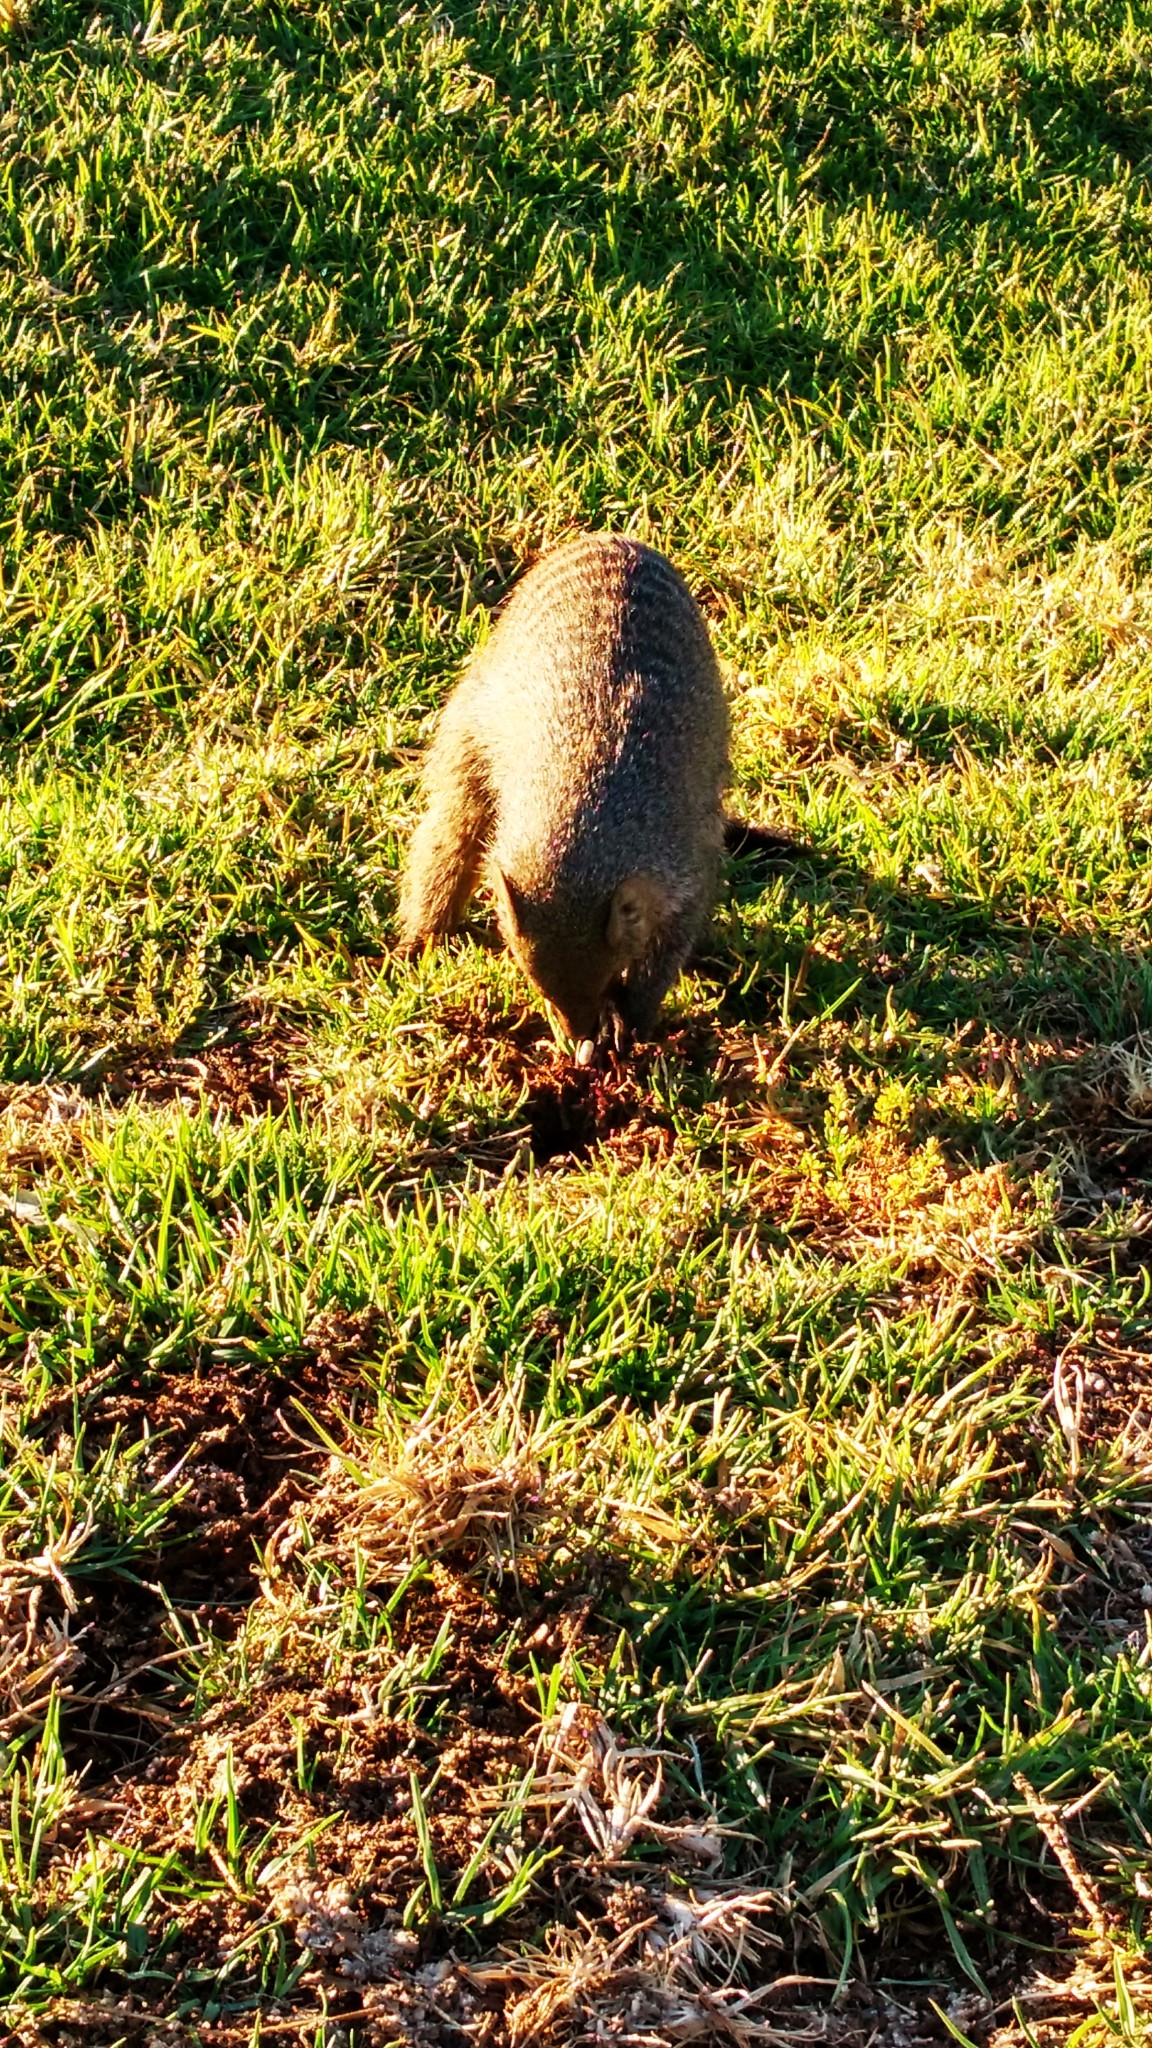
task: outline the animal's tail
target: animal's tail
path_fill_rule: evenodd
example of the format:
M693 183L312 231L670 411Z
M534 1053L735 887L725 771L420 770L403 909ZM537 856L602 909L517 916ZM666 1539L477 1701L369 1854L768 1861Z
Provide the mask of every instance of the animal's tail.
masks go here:
M735 817L727 817L724 824L723 841L725 852L738 859L759 856L801 856L811 851L807 845L785 831L757 825Z

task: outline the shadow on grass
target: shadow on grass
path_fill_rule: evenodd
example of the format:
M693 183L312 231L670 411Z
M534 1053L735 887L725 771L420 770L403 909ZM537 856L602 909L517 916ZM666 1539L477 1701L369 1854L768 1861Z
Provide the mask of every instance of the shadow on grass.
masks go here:
M739 1129L784 1080L789 1115L818 1132L828 1105L828 1082L820 1077L832 1021L851 1061L907 1082L925 1099L956 1073L987 1081L986 1106L923 1107L915 1129L935 1137L958 1166L1048 1157L1073 1133L1085 1152L1083 1181L1129 1192L1144 1173L1149 1148L1112 1090L1096 1085L1116 1049L1152 1028L1152 957L1100 930L1021 921L1009 903L960 901L923 889L884 884L853 860L806 845L783 851L768 841L731 863L731 899L742 923L726 947L721 926L693 968L712 996L693 1013L687 988L673 996L655 1044L601 1070L576 1068L555 1044L544 1016L530 1005L507 1015L497 1000L438 1006L435 1022L453 1036L453 1061L498 1087L512 1106L470 1132L428 1120L386 1179L393 1194L520 1170L529 1162L558 1171L604 1151L623 1169L671 1152L691 1125L693 1150L706 1162L713 1156L705 1122L712 1111L739 1149ZM242 1004L206 1013L175 1042L110 1045L68 1077L86 1094L112 1103L181 1101L191 1112L204 1105L232 1119L307 1109L316 1084L293 1070L301 1032L257 1007ZM758 924L756 907L769 882L784 877L776 915ZM769 1073L783 1035L798 1039L778 1077ZM468 929L473 943L496 947L496 934L480 922Z
M714 944L692 967L719 994L706 1019L670 1013L655 1044L601 1073L575 1069L547 1043L546 1028L531 1012L511 1026L495 1014L474 1021L478 1046L504 1040L525 1081L514 1130L499 1155L510 1166L518 1143L541 1165L581 1164L606 1145L622 1167L667 1151L676 1143L677 1112L736 1111L764 1096L764 1062L779 1042L784 988L790 984L789 1022L811 1046L833 1017L851 1030L866 1025L873 1054L890 1065L893 1076L936 1085L958 1070L979 1075L1004 1097L998 1109L928 1113L916 1130L935 1136L949 1158L968 1167L1016 1158L1030 1168L1073 1144L1081 1154L1080 1183L1127 1197L1136 1192L1152 1159L1152 1140L1124 1111L1117 1082L1103 1079L1112 1051L1152 1028L1152 956L1099 931L1020 921L1004 903L952 901L931 891L885 885L854 863L803 846L790 854L771 848L747 856L735 867L733 901L755 902L770 871L786 871L791 896L812 907L814 928L854 898L871 921L874 944L848 944L836 957L812 943L792 958L776 925L753 929L737 953ZM827 1085L812 1085L805 1046L791 1063L801 1120L819 1124L826 1105ZM412 1162L412 1170L458 1177L463 1155L456 1148ZM668 1063L675 1067L675 1100L668 1093Z
M1073 927L1049 917L1026 923L1003 899L966 900L883 882L850 858L805 846L794 859L745 862L733 874L733 904L754 904L770 871L786 873L794 903L809 907L816 927L823 913L843 916L846 898L869 915L875 937L865 952L848 946L836 959L809 947L804 986L810 1004L850 1019L884 1020L893 1002L918 1023L944 1032L971 1025L1008 1037L1059 1038L1084 1046L1110 1043L1152 1028L1152 953L1091 926ZM759 1028L771 1023L787 965L794 977L799 964L773 945L773 927L766 924L751 940L764 961L764 979L736 981L723 954L712 950L699 964L709 979L727 983L721 1017ZM773 1006L763 999L771 987Z

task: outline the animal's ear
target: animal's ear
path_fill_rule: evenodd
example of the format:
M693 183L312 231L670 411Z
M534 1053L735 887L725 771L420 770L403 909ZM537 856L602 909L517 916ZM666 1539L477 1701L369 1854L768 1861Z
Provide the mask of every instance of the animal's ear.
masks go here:
M668 919L673 909L671 893L667 885L650 874L638 873L627 878L617 886L611 901L606 936L609 947L613 953L630 961L638 959L647 951L655 934Z

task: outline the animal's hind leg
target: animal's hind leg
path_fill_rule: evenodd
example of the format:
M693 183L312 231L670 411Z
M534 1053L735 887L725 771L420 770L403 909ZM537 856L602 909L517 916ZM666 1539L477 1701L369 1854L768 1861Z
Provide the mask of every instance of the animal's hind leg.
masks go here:
M487 780L456 698L446 708L426 762L424 778L426 809L410 844L399 909L401 945L407 949L450 930L459 922L474 889L491 817L491 801Z

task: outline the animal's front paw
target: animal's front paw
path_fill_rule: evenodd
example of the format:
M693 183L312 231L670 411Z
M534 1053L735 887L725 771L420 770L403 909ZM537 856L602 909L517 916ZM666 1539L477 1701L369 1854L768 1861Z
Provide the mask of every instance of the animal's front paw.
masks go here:
M631 1052L634 1040L634 1031L619 1002L610 996L605 1002L597 1042L607 1052L614 1053L617 1058L626 1058Z

